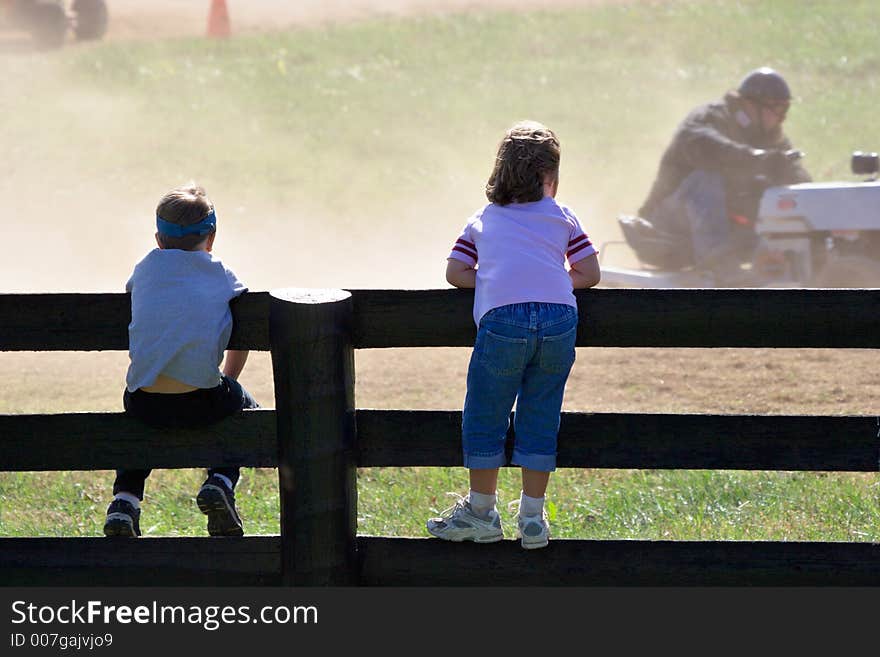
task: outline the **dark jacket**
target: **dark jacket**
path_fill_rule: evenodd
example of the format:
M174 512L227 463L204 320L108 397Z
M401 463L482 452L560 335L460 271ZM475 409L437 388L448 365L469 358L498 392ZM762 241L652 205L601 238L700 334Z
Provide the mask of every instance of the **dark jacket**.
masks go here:
M752 126L743 126L737 116L746 117L741 98L731 91L722 100L709 103L693 109L678 127L671 142L663 154L656 179L647 198L639 210L639 216L650 219L660 202L675 191L684 178L695 170L719 172L724 176L728 209L729 214L741 214L754 220L761 192L768 186L812 181L810 176L797 160L788 163L784 168L763 179L757 177L767 173L761 160L753 153L753 149L769 149L790 150L792 146L780 127L771 134L761 134Z

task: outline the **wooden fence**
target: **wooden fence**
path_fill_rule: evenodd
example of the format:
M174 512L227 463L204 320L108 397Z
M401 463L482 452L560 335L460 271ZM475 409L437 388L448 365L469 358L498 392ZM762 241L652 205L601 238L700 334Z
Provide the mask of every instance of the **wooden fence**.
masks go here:
M526 552L512 539L489 545L455 544L427 538L357 535L357 467L461 466L460 411L356 409L354 399L354 349L399 347L470 347L473 343L472 290L310 290L292 289L247 294L233 303L235 326L229 347L271 351L277 409L250 410L203 430L156 431L115 412L0 416L0 471L98 470L120 467L181 468L228 464L279 469L280 535L233 538L0 538L0 585L300 586L652 586L729 585L752 586L880 585L880 544L860 542L685 541L553 539L548 549ZM716 469L877 472L880 467L880 419L873 416L704 415L565 412L561 422L558 465L565 468ZM593 289L577 292L580 311L578 347L880 348L880 290L655 290ZM0 351L125 350L130 312L127 294L0 294Z

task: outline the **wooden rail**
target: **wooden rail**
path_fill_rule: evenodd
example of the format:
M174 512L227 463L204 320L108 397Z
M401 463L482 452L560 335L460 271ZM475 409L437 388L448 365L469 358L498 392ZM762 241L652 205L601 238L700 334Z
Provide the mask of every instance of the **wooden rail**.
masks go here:
M708 289L704 290L592 289L576 291L581 315L577 345L581 347L683 347L880 348L880 289ZM91 293L87 294L0 294L0 351L126 350L130 307L127 293ZM353 306L352 342L355 349L397 347L472 347L475 331L471 313L473 292L465 290L351 290ZM229 347L269 351L269 292L251 292L233 302L235 324Z
M280 535L236 538L155 538L116 542L103 538L0 538L0 583L23 585L396 585L542 585L546 586L633 585L880 585L880 545L871 543L807 542L554 540L546 551L524 552L512 540L489 546L453 545L433 539L356 535L356 467L460 466L460 411L356 409L353 394L353 349L472 345L476 333L471 316L472 292L461 290L289 290L249 293L233 303L235 326L229 347L271 351L277 408L248 411L203 430L157 431L118 413L69 413L49 415L0 415L0 471L94 470L121 467L183 468L225 464L278 468L281 502ZM880 420L873 416L784 416L566 412L561 419L558 467L597 468L730 469L877 472L880 468ZM578 347L692 347L877 348L880 290L592 290L577 292L581 316ZM130 300L126 294L0 294L0 351L126 350ZM457 567L464 554L472 565L465 579Z
M572 468L707 469L874 472L878 470L878 418L858 416L792 416L607 413L563 412L560 425L558 467ZM0 415L0 436L17 437L5 442L0 457L0 471L61 471L107 469L118 467L173 468L239 464L248 467L277 467L276 411L269 409L248 410L205 430L155 431L120 413L66 413L46 415ZM461 466L461 411L356 410L357 444L353 454L356 467ZM508 451L512 450L512 432L508 437Z

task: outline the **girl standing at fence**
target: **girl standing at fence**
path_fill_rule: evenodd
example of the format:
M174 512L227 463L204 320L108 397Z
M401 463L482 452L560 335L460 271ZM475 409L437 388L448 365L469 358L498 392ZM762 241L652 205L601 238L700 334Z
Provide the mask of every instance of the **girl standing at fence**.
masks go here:
M578 313L573 289L592 287L601 280L597 253L573 211L555 201L559 178L560 145L555 133L538 122L525 121L515 124L501 141L485 191L489 202L469 219L447 259L446 281L458 288L475 288L473 314L478 330L468 369L462 426L464 465L468 470L470 491L451 508L426 522L429 534L450 541L494 542L503 539L501 519L495 505L499 467L506 463L505 442L511 410L516 402L514 421L515 445L510 463L521 466L522 488L516 525L523 549L546 547L550 534L543 502L551 471L555 471L558 428L565 385L574 360Z

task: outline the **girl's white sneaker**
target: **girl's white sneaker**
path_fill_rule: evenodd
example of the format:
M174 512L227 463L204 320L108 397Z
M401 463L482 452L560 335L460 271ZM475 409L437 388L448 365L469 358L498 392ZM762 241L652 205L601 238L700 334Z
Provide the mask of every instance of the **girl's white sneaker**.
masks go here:
M494 508L489 513L488 518L482 518L474 513L467 499L454 493L449 493L458 498L454 506L442 512L440 516L429 519L426 524L427 529L430 534L441 539L455 542L470 541L481 543L490 543L502 540L503 534L500 515Z
M525 549L533 549L542 548L548 545L549 541L549 527L546 514L545 512L540 516L518 516L517 521L518 535L521 539L521 546Z

